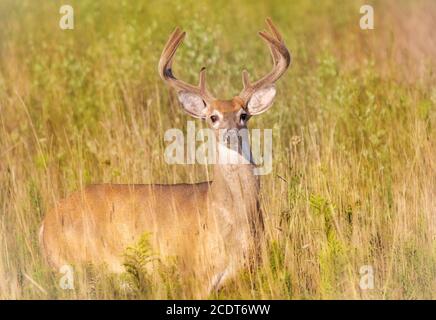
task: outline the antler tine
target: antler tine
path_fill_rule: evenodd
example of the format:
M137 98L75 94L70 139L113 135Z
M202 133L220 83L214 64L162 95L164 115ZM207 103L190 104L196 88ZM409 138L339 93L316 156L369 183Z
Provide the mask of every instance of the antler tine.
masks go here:
M215 98L210 94L206 88L206 78L205 73L206 69L204 66L201 70L199 76L199 85L195 86L178 79L175 77L172 71L172 65L176 51L182 42L186 34L187 33L183 32L177 27L170 36L163 50L159 61L158 68L159 74L163 80L167 82L170 86L174 87L178 91L186 91L194 93L200 96L204 100L210 102Z
M273 62L273 67L270 72L260 79L253 83L249 82L248 72L245 69L242 74L243 89L239 95L246 103L248 101L253 93L263 87L273 84L280 78L290 65L291 57L289 52L278 29L275 27L270 18L266 18L266 23L269 27L270 33L266 31L260 31L259 35L267 44L270 50Z
M204 93L206 93L206 68L204 67L201 68L199 75L199 83L198 87L199 87L201 92Z
M172 64L175 53L185 36L185 32L180 32L182 31L177 27L169 39L163 51L159 65L160 65L160 72L162 72L162 76L165 81L167 76L168 77L174 78L172 74Z
M282 37L280 33L273 23L271 19L272 18L268 18L270 17L266 18L266 23L267 23L270 30L274 35L278 41L282 42L283 41Z

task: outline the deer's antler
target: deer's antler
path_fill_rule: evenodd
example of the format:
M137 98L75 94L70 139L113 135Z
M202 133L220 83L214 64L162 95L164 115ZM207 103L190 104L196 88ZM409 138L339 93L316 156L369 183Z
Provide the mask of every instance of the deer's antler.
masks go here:
M158 68L159 73L162 79L178 91L184 91L193 93L199 95L205 102L210 102L216 99L210 94L206 88L206 76L205 72L207 70L203 67L200 72L199 77L199 82L198 86L194 86L176 78L173 74L172 67L172 63L176 52L181 43L182 43L186 33L182 31L177 27L171 35L169 39L164 48L159 61Z
M265 86L271 85L277 81L282 76L289 66L291 61L290 53L284 43L282 36L272 22L270 18L267 18L266 21L271 33L264 31L259 32L259 34L269 47L273 61L273 67L270 72L260 79L253 83L250 83L247 70L244 70L242 74L243 88L239 96L247 103L253 93Z

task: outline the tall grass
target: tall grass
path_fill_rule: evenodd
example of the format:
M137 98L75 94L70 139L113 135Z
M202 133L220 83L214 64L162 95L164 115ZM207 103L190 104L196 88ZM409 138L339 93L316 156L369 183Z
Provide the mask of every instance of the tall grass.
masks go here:
M75 10L75 30L62 31L58 26L61 1L22 1L2 0L0 8L0 299L95 298L186 298L183 283L170 263L162 267L158 275L148 275L142 266L148 250L146 241L130 248L129 273L120 277L90 266L75 275L75 290L62 290L59 286L60 274L49 269L42 259L38 242L38 229L45 211L65 195L90 183L166 183L203 181L208 171L200 166L167 165L164 160L164 131L173 127L184 128L189 118L180 110L172 94L159 79L156 69L161 49L172 29L178 24L189 33L175 63L176 73L194 82L200 68L207 65L210 89L222 98L232 97L241 89L240 72L246 67L255 78L270 68L269 53L256 35L266 17L270 15L282 31L293 56L292 68L279 82L276 103L269 112L251 120L251 127L274 129L273 173L262 177L262 208L267 223L262 263L257 270L244 272L218 294L216 298L281 298L285 299L370 298L392 299L436 298L436 223L435 112L436 98L435 75L436 40L434 36L436 7L432 1L374 1L375 30L359 30L361 1L247 1L118 1L114 2L70 1ZM369 264L374 270L374 289L361 290L359 268Z

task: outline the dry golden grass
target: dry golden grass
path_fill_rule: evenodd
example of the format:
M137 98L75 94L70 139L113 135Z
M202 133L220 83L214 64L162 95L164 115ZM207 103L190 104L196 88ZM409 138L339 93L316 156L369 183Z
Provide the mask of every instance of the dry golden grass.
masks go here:
M61 31L58 27L60 2L1 1L0 10L0 299L95 298L188 298L175 271L169 265L157 276L149 276L139 267L137 278L128 273L121 278L90 267L76 273L75 291L59 289L59 273L51 271L43 261L38 244L38 228L46 210L71 191L95 182L152 183L196 182L207 178L207 170L200 166L169 166L164 161L164 131L172 127L184 128L188 119L157 75L156 66L162 45L175 25L181 25L189 34L177 60L177 73L193 80L202 65L209 66L210 84L218 96L229 97L240 89L240 72L244 66L255 76L269 68L268 53L255 34L266 16L271 16L282 31L294 58L292 68L279 83L276 104L268 113L252 120L251 127L274 129L274 165L272 174L262 177L262 206L266 221L266 240L263 247L263 262L255 272L242 274L219 294L218 298L345 299L434 299L436 290L436 223L435 112L436 98L435 75L436 39L432 34L436 28L436 7L432 1L374 1L375 30L359 30L359 1L288 2L216 1L197 2L145 1L99 5L93 1L73 1L76 24L74 31ZM361 291L359 269L364 265L372 265L375 277L375 289ZM133 251L133 260L148 252L144 242ZM127 281L131 288L127 290L122 285Z

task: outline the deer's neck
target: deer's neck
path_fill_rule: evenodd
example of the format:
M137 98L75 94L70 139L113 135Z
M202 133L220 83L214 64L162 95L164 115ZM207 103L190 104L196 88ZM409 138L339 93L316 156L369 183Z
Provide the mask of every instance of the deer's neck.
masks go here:
M245 215L253 213L257 210L258 195L259 191L259 179L254 173L255 166L250 160L251 154L249 150L243 154L228 148L221 144L218 144L218 151L217 149L218 160L214 167L214 178L211 187L211 195L216 206L220 206L221 210L217 210L233 215Z

